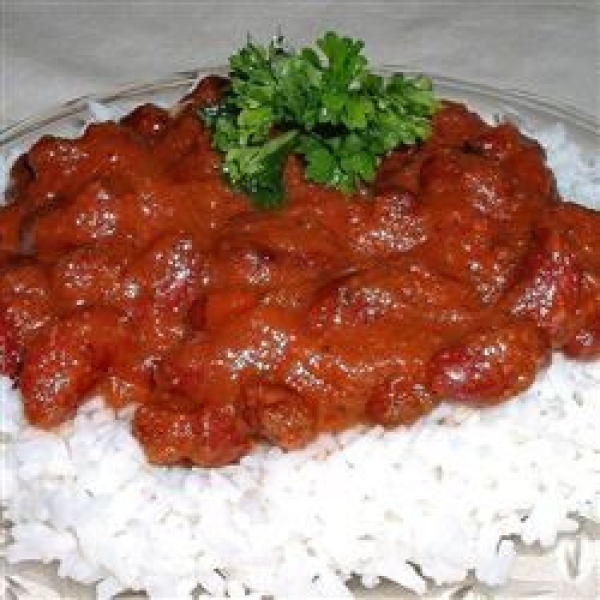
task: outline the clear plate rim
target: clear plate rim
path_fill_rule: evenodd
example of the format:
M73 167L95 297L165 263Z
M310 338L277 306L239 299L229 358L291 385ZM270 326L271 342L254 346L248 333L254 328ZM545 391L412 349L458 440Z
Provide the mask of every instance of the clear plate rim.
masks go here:
M66 101L52 105L47 108L9 124L0 130L0 146L14 142L18 139L54 122L85 110L90 102L108 103L151 92L157 88L163 91L171 87L176 88L195 81L202 75L217 74L224 75L228 74L228 66L221 65L207 65L187 70L173 72L160 77L143 81L125 83L105 90L76 97ZM588 133L600 138L600 114L596 116L564 103L531 92L515 89L508 89L465 79L457 78L426 72L427 76L431 77L435 85L452 88L458 92L475 93L483 96L490 100L497 100L512 102L522 107L541 112L584 129ZM400 72L411 75L422 74L421 70L394 64L382 64L375 67L376 71L385 74Z

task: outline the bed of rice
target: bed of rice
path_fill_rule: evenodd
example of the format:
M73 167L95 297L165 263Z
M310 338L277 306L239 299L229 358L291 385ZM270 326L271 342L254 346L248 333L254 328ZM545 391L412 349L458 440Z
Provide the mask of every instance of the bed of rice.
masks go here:
M462 581L469 575L493 587L507 581L519 543L552 546L561 533L577 531L583 521L600 523L600 363L575 364L558 356L527 393L499 407L476 412L444 405L412 428L389 431L377 428L350 431L340 435L325 435L303 451L287 453L271 448L262 448L235 465L216 470L150 468L129 430L130 411L116 415L95 398L83 407L73 423L52 434L35 430L24 423L19 396L6 378L0 379L0 427L3 475L1 500L13 525L7 560L58 561L59 574L87 584L97 583L98 598L108 598L122 590L145 590L154 598L185 598L199 585L212 596L272 595L279 598L349 597L348 580L356 574L367 588L386 578L420 594L433 585ZM599 160L583 160L560 126L536 135L547 148L562 194L600 210ZM599 568L593 555L587 562L587 571Z

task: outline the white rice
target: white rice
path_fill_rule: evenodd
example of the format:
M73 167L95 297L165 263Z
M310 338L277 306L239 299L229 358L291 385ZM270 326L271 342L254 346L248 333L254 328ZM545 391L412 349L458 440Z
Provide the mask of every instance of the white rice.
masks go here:
M338 435L323 435L305 450L287 453L271 448L259 449L236 465L216 470L150 467L129 431L130 410L116 415L95 399L82 408L73 423L52 434L36 430L25 424L19 396L6 378L0 378L0 429L4 467L1 499L13 524L8 561L58 561L60 575L97 586L98 598L108 598L122 590L145 590L154 598L185 598L200 584L206 593L217 596L272 595L278 598L339 598L351 595L347 583L352 575L360 576L363 586L374 587L383 577L421 594L433 585L460 582L470 575L493 587L508 581L518 543L551 548L560 534L578 532L583 520L600 523L600 363L576 364L556 355L552 365L525 394L499 407L478 411L444 405L413 427L389 431L378 428L354 430ZM560 126L536 136L545 144L563 195L599 209L598 160L583 160ZM586 562L588 572L597 567L593 559Z

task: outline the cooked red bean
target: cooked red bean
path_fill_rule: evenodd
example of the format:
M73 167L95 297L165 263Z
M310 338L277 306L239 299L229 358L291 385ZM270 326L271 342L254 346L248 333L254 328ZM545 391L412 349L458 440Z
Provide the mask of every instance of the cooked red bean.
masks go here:
M207 467L221 466L237 460L251 448L251 442L246 424L238 413L238 409L231 404L212 404L198 405L184 398L169 394L162 394L152 402L140 406L135 413L132 426L134 435L139 439L150 462L165 465L195 465Z
M493 404L516 394L530 386L540 368L547 364L549 357L549 347L544 335L532 323L523 321L496 325L491 324L486 330L469 333L461 340L442 349L433 356L429 367L430 387L434 394L447 400L455 400L478 404Z
M577 326L577 309L580 302L581 284L581 270L574 254L570 251L559 233L545 230L537 234L537 239L531 251L526 257L521 266L517 281L508 294L506 301L508 307L517 317L529 317L548 334L553 346L560 347L570 338Z

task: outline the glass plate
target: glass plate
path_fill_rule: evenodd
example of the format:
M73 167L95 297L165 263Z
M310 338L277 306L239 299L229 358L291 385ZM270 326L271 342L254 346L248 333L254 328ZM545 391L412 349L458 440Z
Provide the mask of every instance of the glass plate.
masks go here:
M600 526L584 522L578 536L563 536L549 552L534 547L522 548L513 568L510 581L502 588L492 589L472 581L466 581L458 585L435 588L423 598L452 600L494 598L594 599L600 597ZM211 73L226 74L227 68L220 66L176 73L151 83L129 85L104 94L96 94L75 99L53 109L11 125L0 132L0 151L4 157L15 157L44 134L77 136L87 122L122 116L141 103L150 102L169 107L183 96L199 78ZM510 120L526 131L546 129L561 122L570 137L580 148L584 156L596 156L600 148L600 140L597 119L571 108L528 93L500 89L433 75L436 92L444 98L462 101L490 121ZM2 548L10 539L10 525L6 523L0 525L0 597L48 600L61 599L86 600L94 597L94 589L59 577L54 566L31 562L8 565L2 558ZM357 584L353 589L359 598L415 598L414 594L396 586L383 584L373 590L366 590ZM584 577L578 568L583 556L595 556L596 566ZM383 74L398 72L411 73L410 69L389 65L378 69ZM121 594L119 598L140 598L140 594Z

